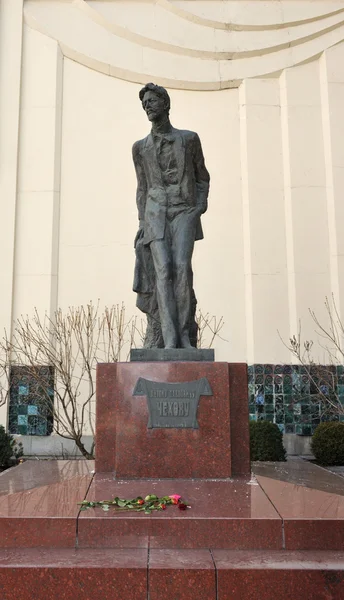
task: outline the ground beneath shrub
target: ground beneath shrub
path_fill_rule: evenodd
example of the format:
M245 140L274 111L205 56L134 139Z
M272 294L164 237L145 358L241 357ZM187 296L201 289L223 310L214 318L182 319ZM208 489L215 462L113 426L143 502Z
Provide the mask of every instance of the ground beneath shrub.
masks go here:
M316 461L312 455L308 456L301 456L302 459L312 463L330 472L340 476L344 477L344 465L336 466L325 466Z

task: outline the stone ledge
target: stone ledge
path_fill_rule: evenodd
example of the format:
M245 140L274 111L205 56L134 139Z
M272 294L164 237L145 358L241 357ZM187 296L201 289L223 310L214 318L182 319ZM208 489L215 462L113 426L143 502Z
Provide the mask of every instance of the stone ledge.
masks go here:
M172 362L181 361L179 362L195 361L214 362L214 349L195 349L197 348L188 349L178 348L174 349L146 348L140 349L132 349L130 352L130 362Z

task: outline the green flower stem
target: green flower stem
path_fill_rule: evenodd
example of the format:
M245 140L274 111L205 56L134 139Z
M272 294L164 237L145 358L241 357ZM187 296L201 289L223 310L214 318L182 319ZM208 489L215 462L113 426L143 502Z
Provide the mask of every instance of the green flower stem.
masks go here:
M144 512L149 515L154 510L164 510L168 504L169 506L176 503L168 496L160 497L160 498L153 494L149 494L144 499L140 496L133 499L124 499L116 497L111 500L99 501L87 501L85 500L79 503L80 509L82 511L92 508L100 507L106 512L108 512L111 506L115 511L116 509L123 510L129 510L139 512Z

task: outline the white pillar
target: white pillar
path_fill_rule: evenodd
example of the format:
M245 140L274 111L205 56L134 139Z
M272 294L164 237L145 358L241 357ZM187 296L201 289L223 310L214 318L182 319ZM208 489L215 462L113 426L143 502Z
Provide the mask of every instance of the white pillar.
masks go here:
M327 195L326 190L325 159L320 88L319 60L311 63L284 71L280 78L283 151L285 183L285 206L286 210L288 275L290 318L290 334L296 334L300 320L303 339L317 340L316 329L308 310L313 309L321 320L325 317L324 305L325 297L331 293ZM323 363L324 357L320 355L316 357Z
M63 68L63 57L57 42L40 33L25 26L23 38L23 53L21 119L19 153L17 215L16 224L16 245L14 279L14 294L13 315L15 319L22 314L32 314L35 306L41 313L53 313L56 308L57 296L58 247L59 239L60 181Z
M342 227L344 216L343 191L344 187L344 146L343 142L344 130L343 108L344 104L344 42L329 49L320 57L321 104L325 154L325 166L329 237L331 289L338 312L343 320L344 314L344 242Z
M241 155L244 222L245 268L246 289L245 294L247 325L248 363L273 363L288 359L288 354L279 337L278 330L283 337L288 334L288 323L286 317L288 313L288 293L286 263L282 147L280 125L280 103L278 79L253 79L244 81L240 88Z
M0 274L1 288L0 311L0 333L1 337L5 328L10 333L12 317L12 304L13 278L15 251L15 230L17 183L18 147L22 50L22 36L23 0L0 0L0 191L1 207L0 230ZM7 406L1 406L0 411L0 424L7 425Z

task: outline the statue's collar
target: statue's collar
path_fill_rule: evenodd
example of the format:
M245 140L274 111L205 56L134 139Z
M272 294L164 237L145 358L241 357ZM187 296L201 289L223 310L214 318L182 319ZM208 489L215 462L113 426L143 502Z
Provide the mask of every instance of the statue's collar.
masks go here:
M153 124L151 131L152 136L159 135L169 134L173 132L173 128L170 122L168 121L161 124L156 124L158 125Z

